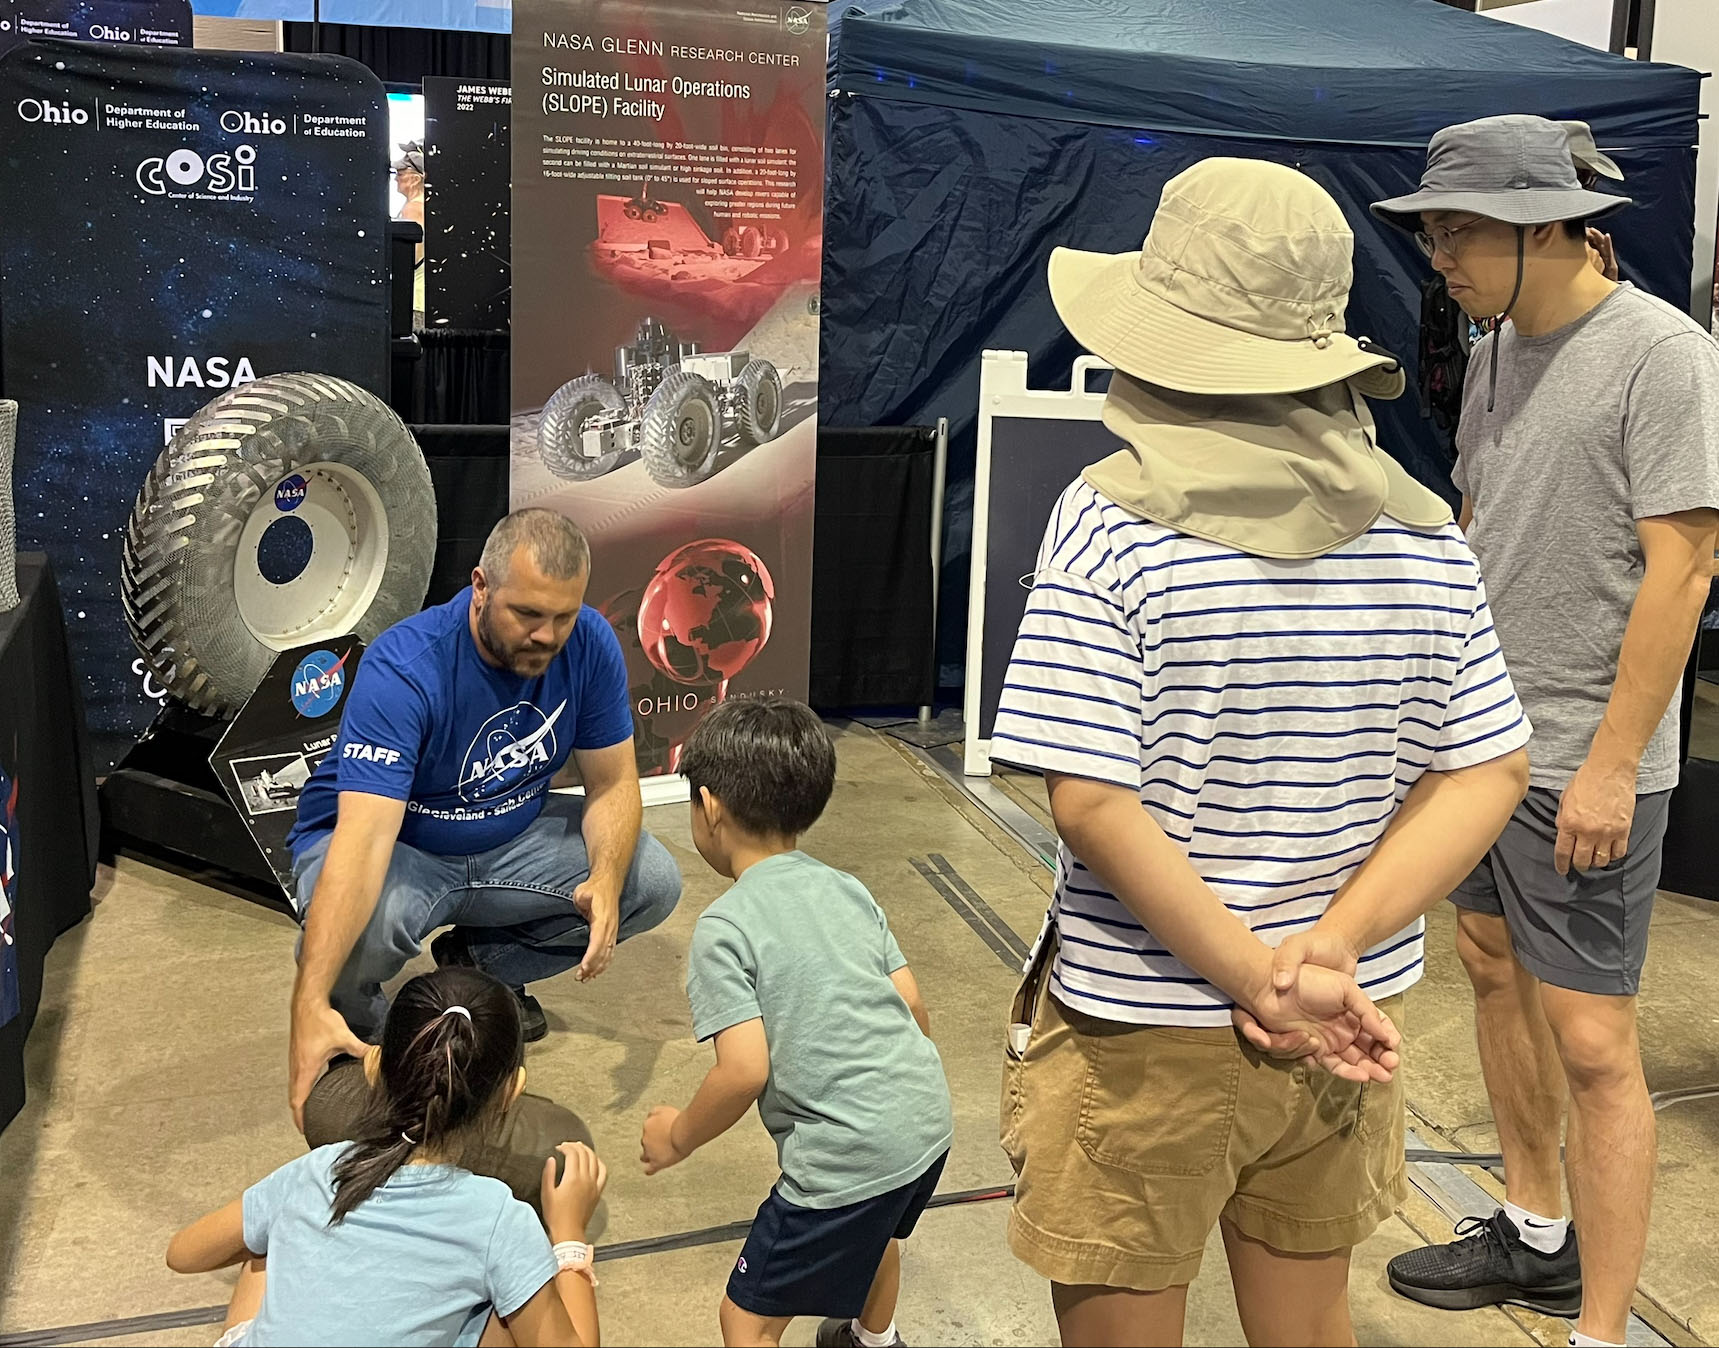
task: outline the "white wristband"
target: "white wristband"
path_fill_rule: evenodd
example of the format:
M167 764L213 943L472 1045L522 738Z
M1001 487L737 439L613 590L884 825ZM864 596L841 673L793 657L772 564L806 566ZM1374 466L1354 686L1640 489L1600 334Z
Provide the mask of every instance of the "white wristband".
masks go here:
M554 1244L552 1248L558 1267L558 1271L574 1271L587 1278L594 1289L598 1285L594 1273L595 1247L585 1242L567 1241Z

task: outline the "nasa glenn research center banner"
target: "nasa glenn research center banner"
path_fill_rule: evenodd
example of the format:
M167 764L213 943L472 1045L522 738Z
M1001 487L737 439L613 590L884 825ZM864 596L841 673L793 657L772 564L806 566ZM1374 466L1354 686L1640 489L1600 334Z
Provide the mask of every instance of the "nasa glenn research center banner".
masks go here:
M387 390L386 184L388 132L383 88L368 69L342 58L31 42L0 58L0 390L20 403L15 481L19 545L48 552L58 576L100 771L153 718L160 689L147 685L125 629L118 588L124 525L149 468L183 421L221 393L268 374L309 370L345 378L383 396Z
M807 693L823 191L826 12L821 4L694 0L517 0L514 32L511 503L561 510L586 532L594 553L589 597L616 627L627 655L641 773L675 772L686 736L710 707L728 696Z

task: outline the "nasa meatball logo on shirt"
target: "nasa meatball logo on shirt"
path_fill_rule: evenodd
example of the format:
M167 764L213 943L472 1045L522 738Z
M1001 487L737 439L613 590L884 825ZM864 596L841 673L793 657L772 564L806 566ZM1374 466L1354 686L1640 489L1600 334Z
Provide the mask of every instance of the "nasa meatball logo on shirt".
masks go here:
M474 804L496 800L520 789L535 776L550 770L556 756L555 726L567 706L565 699L549 714L530 701L522 701L491 716L478 730L466 755L458 790L461 800Z

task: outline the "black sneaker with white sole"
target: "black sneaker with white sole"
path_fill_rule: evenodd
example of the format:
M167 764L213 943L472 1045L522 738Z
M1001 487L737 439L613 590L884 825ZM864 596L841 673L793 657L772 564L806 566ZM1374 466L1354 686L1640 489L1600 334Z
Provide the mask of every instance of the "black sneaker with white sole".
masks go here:
M830 1318L823 1321L816 1334L815 1342L818 1348L858 1348L858 1340L853 1331L851 1319ZM898 1331L891 1342L891 1348L906 1348Z
M1547 1255L1524 1242L1502 1208L1488 1218L1466 1217L1456 1228L1457 1240L1448 1244L1425 1247L1396 1256L1388 1263L1388 1280L1393 1290L1412 1300L1442 1309L1465 1310L1495 1305L1516 1305L1548 1315L1569 1317L1579 1313L1582 1302L1581 1272L1574 1227L1570 1227L1562 1249Z
M430 949L433 960L437 967L477 967L466 945L463 933L457 928L450 928L432 941ZM538 1042L546 1037L548 1029L546 1016L539 1002L522 987L515 987L513 991L519 1004L523 1038L526 1043Z

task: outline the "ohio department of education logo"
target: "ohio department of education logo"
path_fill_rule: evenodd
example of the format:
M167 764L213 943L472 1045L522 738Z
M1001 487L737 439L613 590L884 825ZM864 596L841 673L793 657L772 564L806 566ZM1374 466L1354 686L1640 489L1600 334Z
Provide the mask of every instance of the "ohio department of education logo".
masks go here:
M786 30L790 35L799 36L805 35L809 30L810 24L810 16L807 10L797 6L787 9L784 18L784 25Z
M457 790L462 800L471 803L488 802L508 795L530 779L545 772L556 757L557 747L554 728L566 705L565 701L547 715L532 702L521 702L494 714L480 726L467 752Z
M320 650L309 654L299 663L292 677L290 696L293 705L300 714L308 718L320 717L338 705L345 688L344 666L350 651L337 656L332 651Z

